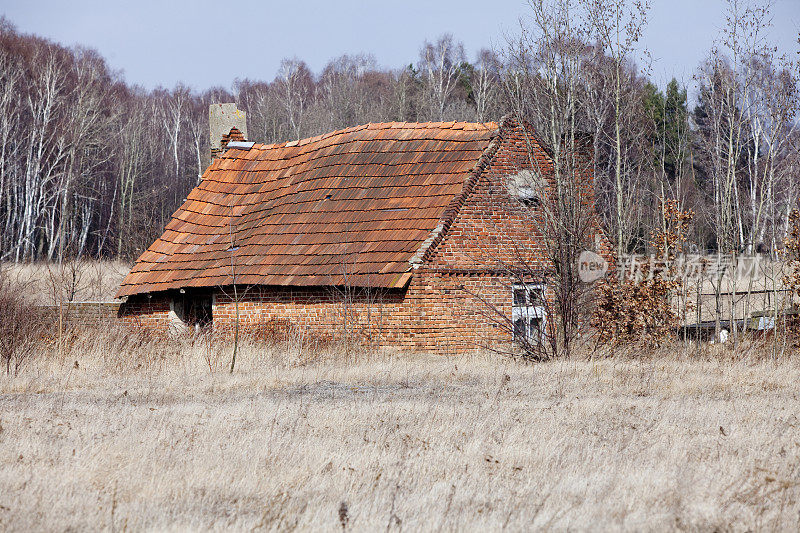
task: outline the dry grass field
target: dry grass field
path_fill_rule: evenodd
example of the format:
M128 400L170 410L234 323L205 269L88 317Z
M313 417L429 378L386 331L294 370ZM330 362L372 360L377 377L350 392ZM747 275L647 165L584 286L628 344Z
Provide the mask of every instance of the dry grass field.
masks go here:
M117 261L78 260L80 261L66 261L62 264L41 262L35 263L0 263L0 273L19 293L28 303L36 305L52 305L71 300L80 301L112 301L121 282L130 269L130 264Z
M227 373L228 349L197 343L130 341L112 334L104 338L83 338L62 357L43 352L15 377L0 377L0 530L340 530L362 531L583 529L638 530L797 530L800 525L800 365L797 359L778 362L705 353L701 358L676 355L522 364L485 354L451 358L404 354L346 355L335 352L313 354L290 347L244 347L234 374Z

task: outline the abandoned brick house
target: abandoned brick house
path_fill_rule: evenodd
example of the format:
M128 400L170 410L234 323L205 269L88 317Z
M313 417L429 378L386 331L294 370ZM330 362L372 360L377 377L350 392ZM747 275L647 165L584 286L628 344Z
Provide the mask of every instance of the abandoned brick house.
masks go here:
M165 330L176 325L226 331L236 322L243 331L282 323L312 337L378 339L382 345L445 353L469 350L488 343L509 342L511 335L538 335L546 318L541 302L546 289L548 266L527 210L538 209L536 187L510 187L520 175L531 175L532 160L543 169L553 168L548 154L531 137L531 130L510 119L501 123L372 123L297 141L267 145L243 141L239 131L229 132L198 185L174 214L163 234L139 258L119 289L118 297L125 297L119 313L125 323ZM521 261L540 274L521 287L507 267ZM513 327L505 329L486 317L491 306L513 320Z

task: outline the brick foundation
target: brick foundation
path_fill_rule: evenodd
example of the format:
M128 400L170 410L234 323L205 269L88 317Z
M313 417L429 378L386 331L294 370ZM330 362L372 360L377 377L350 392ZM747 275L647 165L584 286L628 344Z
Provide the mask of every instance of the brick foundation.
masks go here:
M171 297L168 295L141 295L129 298L126 302L121 305L118 312L118 320L124 325L150 330L154 330L166 332L169 328L170 322L169 314Z

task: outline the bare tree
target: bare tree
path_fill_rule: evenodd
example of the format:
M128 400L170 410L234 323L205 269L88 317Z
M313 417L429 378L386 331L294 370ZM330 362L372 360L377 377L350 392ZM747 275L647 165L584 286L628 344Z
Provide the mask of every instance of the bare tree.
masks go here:
M745 66L752 72L752 78L748 91L744 94L743 117L747 122L746 129L751 139L745 146L747 165L745 175L745 185L748 190L747 209L745 224L744 247L747 253L753 253L759 244L768 239L773 246L783 240L780 231L781 215L789 211L793 198L781 192L791 187L794 177L791 171L790 154L794 147L790 144L797 126L796 120L798 108L798 78L791 63L784 57L774 57L771 48L763 47L750 55Z
M520 38L509 43L505 59L504 86L515 117L521 123L531 121L539 138L527 138L529 161L532 172L527 175L529 183L520 184L540 196L537 208L528 212L529 227L534 228L533 242L541 242L549 266L548 281L549 299L553 323L547 330L546 342L539 348L546 357L573 354L587 320L583 314L590 305L591 290L579 277L578 260L581 252L595 247L594 239L599 230L591 189L592 173L592 143L581 130L584 88L585 82L582 69L587 36L573 14L575 6L573 0L534 0L529 2L530 25L523 25ZM523 261L521 270L517 275L521 281L536 275L535 269ZM543 166L535 148L540 142L550 155L551 164Z
M317 121L315 133L319 133L356 125L367 121L370 114L369 94L363 81L367 72L376 68L376 62L373 56L350 56L344 55L328 63L323 71L318 84L316 106L321 116Z
M626 201L626 192L630 181L624 170L624 161L623 130L625 85L623 80L626 63L631 57L646 25L649 0L582 0L592 38L596 40L600 50L608 53L613 64L613 135L615 194L615 240L617 255L621 257L622 253L627 251L625 214L626 208L632 204Z
M460 65L464 62L465 58L463 44L455 41L451 34L444 34L434 43L426 42L420 52L419 69L422 74L424 83L424 95L426 106L426 114L430 119L440 121L445 120L445 111L458 81Z
M166 133L174 166L173 178L178 181L182 176L181 172L180 143L180 136L185 123L188 112L187 106L189 105L189 89L179 83L171 93L164 93L164 97L160 99L159 114L163 129Z
M745 234L749 233L745 206L749 205L751 214L760 220L758 201L761 185L756 177L762 146L754 147L753 126L760 141L764 134L762 117L758 110L760 95L757 90L760 67L766 58L771 64L770 52L764 48L763 34L767 24L768 10L763 7L746 7L740 0L730 0L728 4L727 21L720 40L700 69L698 77L701 86L700 103L694 115L701 133L702 149L707 154L704 163L712 182L714 217L716 229L716 248L720 251L733 251L743 249L749 241L752 249L753 239ZM748 153L754 165L747 185ZM750 187L749 203L744 195Z
M305 115L314 95L314 87L311 73L305 63L297 59L284 59L281 63L276 84L278 88L278 97L283 109L292 134L298 140L301 136L304 126Z
M483 49L478 52L477 59L470 81L472 98L475 106L475 121L480 122L486 122L492 117L498 115L499 99L501 87L500 80L501 61L493 51L487 49Z
M263 82L256 82L249 80L239 80L235 83L236 99L239 107L248 111L248 126L251 138L267 143L276 142L289 138L288 127L283 119L284 115L279 93L280 88L277 83L271 84Z

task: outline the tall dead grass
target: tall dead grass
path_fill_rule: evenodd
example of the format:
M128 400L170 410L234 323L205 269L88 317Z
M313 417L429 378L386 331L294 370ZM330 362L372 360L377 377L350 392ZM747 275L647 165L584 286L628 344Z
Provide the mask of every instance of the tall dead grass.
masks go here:
M562 360L524 365L486 353L449 358L415 354L314 351L295 341L270 347L246 342L239 352L235 374L227 374L231 347L202 339L167 340L112 332L77 334L59 350L47 348L15 375L0 379L0 530L96 529L225 530L346 529L356 530L599 529L628 530L700 529L707 530L797 529L800 516L800 433L798 429L800 366L796 359L729 355L720 347L708 346L699 353L677 351L594 360Z
M6 279L14 283L19 295L32 305L57 305L62 302L75 301L112 301L123 279L130 269L130 264L118 261L77 259L75 260L66 260L62 263L35 262L31 263L0 263L0 271Z

